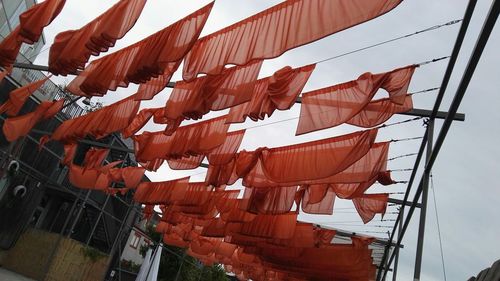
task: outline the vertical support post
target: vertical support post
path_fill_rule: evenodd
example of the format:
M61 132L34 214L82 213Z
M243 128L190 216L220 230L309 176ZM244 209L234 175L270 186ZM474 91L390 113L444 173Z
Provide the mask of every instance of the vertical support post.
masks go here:
M184 252L182 258L181 263L179 267L178 271L176 275L175 281L178 281L180 276L181 270L185 259L186 253L187 252Z
M399 247L395 247L395 251L396 251L395 255L395 259L393 271L392 280L395 281L397 280L397 274L399 259L399 252L400 248ZM398 228L398 239L402 234L402 226L404 222L404 208L401 208L400 213L401 213L400 218L400 220Z
M414 273L414 281L420 281L421 268L423 253L424 240L427 205L428 192L430 175L430 170L425 168L424 172L422 186L422 193L419 226L418 237L416 255ZM426 166L431 156L433 147L434 120L430 119L427 125L428 135L426 155Z
M81 203L81 205L78 210L78 212L74 220L68 233L67 237L71 238L72 232L73 234L74 229L80 218L82 212L90 196L91 190L88 190L86 193L85 197Z

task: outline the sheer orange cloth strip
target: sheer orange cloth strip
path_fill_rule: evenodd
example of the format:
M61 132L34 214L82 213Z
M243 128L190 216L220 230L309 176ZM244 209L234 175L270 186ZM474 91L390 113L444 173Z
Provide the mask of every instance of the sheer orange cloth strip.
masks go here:
M380 125L397 113L407 112L413 109L413 103L411 95L406 95L404 102L402 105L397 104L392 102L390 98L375 100L367 104L361 111L346 122L348 124L360 127L368 128L373 127Z
M211 10L213 2L206 6L147 38L121 50L94 61L89 64L82 73L78 76L68 85L67 89L75 95L84 96L103 96L109 90L113 91L120 87L127 87L129 83L134 83L139 84L146 83L152 79L162 75L166 78L165 81L169 81L171 76L176 70L184 57L198 38ZM142 99L139 94L135 99Z
M147 0L121 0L105 12L95 19L79 29L75 30L70 30L57 34L50 49L49 58L49 71L58 75L65 75L74 73L78 70L82 70L92 55L96 56L114 46L117 40L121 39L133 26L139 17Z
M122 135L124 138L128 138L132 136L136 133L143 127L146 125L146 124L153 116L158 110L158 108L147 108L141 110L138 115L136 115L130 124L122 131Z
M266 116L270 117L275 110L288 110L294 105L297 98L303 89L316 65L309 65L302 67L293 69L289 66L275 72L273 76L258 80L255 86L254 93L251 100L235 107L232 107L228 115L228 123L243 123L247 117L254 121L263 120Z
M98 138L104 137L114 132L120 131L126 128L132 121L137 114L140 105L140 101L136 101L131 97L102 108L98 110L76 118L64 121L54 132L52 135L52 139L64 142L69 142L89 135Z
M166 136L162 131L153 133L147 132L133 137L135 144L135 152L137 159L141 162L152 161L158 159L178 159L184 157L194 156L208 153L224 143L229 125L225 124L226 116L222 116L217 118L181 127L171 136Z
M365 224L372 220L375 214L381 213L380 214L384 215L387 207L388 194L366 194L362 196L353 199L354 206Z
M294 145L268 149L264 148L250 153L250 162L244 152L240 152L236 172L239 176L244 178L244 185L251 187L263 187L276 186L283 184L294 185L309 181L319 180L333 176L345 170L368 153L373 145L378 129L371 129L373 130L362 131L342 136Z
M200 166L202 162L205 157L205 155L201 154L200 155L187 157L188 158L172 159L168 159L167 162L170 168L174 170L185 170L194 169Z
M144 204L170 204L178 200L181 200L185 198L186 192L189 185L189 177L168 181L160 182L143 182L138 186L134 196L134 201Z
M16 27L11 33L2 40L0 44L0 66L4 68L11 68L16 60L18 54L22 45L22 41L19 38L20 26Z
M254 94L254 87L263 61L257 61L241 67L237 66L224 70L220 75L199 77L191 82L177 81L167 103L162 115L169 127L167 131L172 134L181 122L186 119L198 120L207 113L212 110L220 110L235 106L250 100Z
M298 135L333 127L340 125L347 122L361 112L370 102L379 89L383 89L387 91L392 102L401 105L405 103L406 96L410 81L416 67L415 65L405 67L388 72L379 74L365 73L356 80L317 90L303 94L299 122L296 133Z
M10 142L14 141L23 136L26 136L38 122L45 119L49 119L56 115L62 108L64 103L64 99L62 99L57 101L51 102L44 101L39 105L36 110L30 113L20 116L6 119L3 125L3 131L6 139Z
M33 44L39 40L44 27L48 26L60 12L65 4L65 0L47 0L33 6L29 9L19 15L20 24L8 36L4 38L0 44L0 66L5 68L11 66L15 61L23 42L27 44Z
M47 81L50 77L46 77L46 78L39 80L19 88L14 90L11 93L10 91L8 100L3 103L0 107L0 114L5 113L9 116L14 116L18 115L20 110L31 95Z
M65 4L66 0L47 0L33 6L19 16L20 24L21 29L20 30L19 35L22 41L28 44L33 44L39 40L43 32L43 28L49 25L61 11Z
M102 166L102 162L105 160L109 153L109 149L90 148L86 153L84 158L83 165L86 168L96 168Z
M226 65L230 64L239 65L244 65L256 59L265 59L277 57L286 51L322 38L377 17L395 8L402 1L398 0L376 0L367 2L362 0L347 1L335 0L293 0L283 2L241 21L202 38L193 46L184 63L183 76L184 80L189 81L193 79L200 73L215 75L221 73Z

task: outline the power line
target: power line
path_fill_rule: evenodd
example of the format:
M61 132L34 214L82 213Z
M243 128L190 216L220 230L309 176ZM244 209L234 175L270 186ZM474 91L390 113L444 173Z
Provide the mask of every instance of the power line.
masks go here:
M458 19L460 20L454 20L447 22L443 24L437 25L424 29L408 34L391 39L387 40L374 44L360 48L347 52L327 58L316 62L316 64L319 64L328 61L336 59L355 53L359 52L379 46L406 38L407 38L423 33L441 28L446 26L450 26L458 23L462 21L462 19Z

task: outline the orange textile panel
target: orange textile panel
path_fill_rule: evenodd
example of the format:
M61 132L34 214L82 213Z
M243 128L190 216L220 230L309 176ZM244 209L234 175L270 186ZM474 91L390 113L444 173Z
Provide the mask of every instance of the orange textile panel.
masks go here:
M47 76L46 78L36 81L22 87L16 89L10 92L8 100L3 103L0 107L0 114L5 113L9 116L14 116L18 115L23 106L29 97L49 79Z
M370 102L379 89L383 89L387 91L392 102L400 105L404 104L410 82L416 66L412 65L388 72L379 74L365 73L355 80L333 86L312 91L302 95L301 111L298 125L296 135L299 135L337 126L347 122L363 110Z
M66 165L68 166L73 163L74 156L76 155L77 147L78 149L78 144L76 143L67 143L69 144L64 144L64 157L65 158L61 159L61 163Z
M88 135L98 138L104 137L114 132L120 131L126 128L132 121L137 114L140 105L140 101L136 101L130 97L82 116L64 121L55 131L52 136L52 139L64 142L69 142L79 138L83 138Z
M66 0L47 0L33 6L19 16L20 24L21 29L19 33L20 39L24 42L28 44L33 44L39 40L43 32L43 28L47 26L54 20L64 7Z
M301 208L304 213L314 214L331 215L333 214L334 200L335 202L336 195L333 189L328 185L311 185L306 187L302 187L299 191L297 196L302 197L297 199L300 200L301 198Z
M397 104L391 101L390 98L375 100L369 103L356 115L350 119L345 123L352 125L367 128L374 127L380 125L397 113L407 112L413 109L413 103L411 95L406 95L404 102L402 105Z
M140 183L144 177L145 169L141 167L125 167L123 168L109 169L109 177L115 182L123 182L128 190L129 189L136 188Z
M288 214L272 215L258 215L250 222L243 223L240 233L244 235L267 238L284 239L289 239L293 238L295 230L297 218L298 213L286 213Z
M148 108L141 110L134 118L130 124L122 131L122 135L124 138L128 138L132 136L136 133L143 127L145 126L147 122L148 122L158 109L156 108Z
M20 26L16 27L11 33L2 40L0 44L0 66L4 68L11 68L16 60L18 54L21 48L22 42L19 38Z
M109 149L102 149L91 147L86 153L84 160L84 165L82 165L86 168L93 168L100 167L107 156L109 152Z
M316 65L309 65L302 67L293 69L290 67L285 67L278 71L272 76L258 80L251 100L235 107L232 107L228 115L228 123L243 123L247 117L254 121L263 120L266 116L270 117L275 110L288 110L294 105L297 98L303 89Z
M3 125L3 131L6 139L10 142L17 140L19 137L26 136L36 124L42 120L52 118L55 114L61 110L65 99L61 99L61 100L50 102L45 101L40 104L35 111L24 115L10 118L6 119Z
M365 194L358 198L354 198L353 201L355 208L365 224L372 220L376 213L382 214L382 216L385 214L387 206L388 194Z
M302 184L316 184L349 183L358 183L367 182L375 178L379 177L381 173L386 171L387 167L387 159L390 142L384 142L380 143L374 143L368 152L362 157L343 171L332 176L316 180L311 180L306 182L302 182Z
M145 83L161 75L165 76L169 82L171 76L176 70L184 57L198 38L211 10L213 3L210 4L143 40L109 55L91 62L80 75L75 78L68 86L67 89L76 95L85 96L103 96L109 90L113 91L120 87L127 87L129 83L133 83L140 84Z
M168 159L167 162L169 166L172 170L185 170L194 169L200 166L202 162L205 157L205 155L201 154L196 156L191 156L187 158L173 159Z
M187 189L189 185L189 177L168 181L160 182L142 182L138 187L135 193L134 198L135 201L140 203L147 204L170 204L178 200L182 200L185 196Z
M121 0L94 20L77 30L71 30L60 33L55 37L49 53L49 71L58 75L67 75L83 69L88 61L91 55L97 56L102 52L106 52L109 48L114 46L117 40L122 38L133 26L136 22L144 7L146 0Z
M235 131L227 133L227 136L223 144L210 152L207 156L208 160L211 165L220 165L227 164L235 158L237 150L240 146L244 136L246 130L238 130L240 131Z
M294 202L295 194L297 190L297 186L291 186L289 187L254 188L246 187L244 193L242 200L239 207L243 210L253 213L260 214L281 214L290 212Z
M158 132L145 132L142 134L133 136L137 160L141 162L150 161L157 159L178 159L184 157L194 156L208 153L219 146L223 144L226 138L229 125L225 124L226 116L220 117L181 127L171 136L166 136L162 131Z
M203 182L190 182L187 188L185 197L183 199L176 202L176 205L183 206L198 206L206 204L213 197L215 197L212 186L208 186Z
M112 162L104 166L95 168L87 168L79 166L72 164L69 165L69 180L71 184L79 188L84 189L107 190L111 184L111 180L108 174L109 170L113 167L120 163L122 161L115 161L117 162Z
M336 0L293 0L283 2L241 21L206 36L197 41L186 58L183 71L183 79L189 81L193 79L200 73L215 75L221 73L226 65L230 64L239 65L244 65L254 60L278 57L286 51L314 41L377 17L395 8L402 0L377 0L368 2L361 0L348 1Z
M251 187L270 187L282 185L295 185L310 181L318 180L330 177L343 171L353 164L368 153L372 147L377 134L377 129L361 131L341 136L299 144L275 148L263 148L253 152L254 156L257 155L258 159L253 167L246 175L238 172L238 166L237 170L238 176L243 176L244 180L243 185ZM238 161L245 162L245 154L239 153ZM255 161L250 161L245 165L251 167ZM245 167L239 168L243 170L249 170Z
M163 116L169 128L167 130L170 134L174 132L183 120L188 119L196 120L201 118L211 110L220 110L235 106L249 101L254 93L254 87L263 61L257 61L244 66L236 66L225 70L219 75L201 77L189 82L177 81L175 86L166 104Z
M235 183L238 178L234 172L235 160L237 155L237 151L241 143L245 133L245 130L241 130L228 133L225 142L220 146L208 154L209 167L207 173L205 181L206 183L217 187L225 184L231 185Z

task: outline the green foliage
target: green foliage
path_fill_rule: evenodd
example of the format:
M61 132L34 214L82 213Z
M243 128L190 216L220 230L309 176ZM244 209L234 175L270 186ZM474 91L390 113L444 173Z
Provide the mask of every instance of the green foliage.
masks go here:
M99 259L107 257L107 255L92 247L88 247L88 246L86 247L82 247L80 250L82 254L85 258L87 258L93 263L97 262Z
M121 268L130 272L134 272L135 273L139 272L141 265L139 264L134 263L133 261L127 260L121 260Z
M185 249L180 248L166 245L162 253L158 275L158 281L196 281L200 280L207 281L226 281L230 280L226 276L224 269L219 265L214 265L210 267L204 266L196 259L185 254ZM163 240L160 234L155 232L153 226L148 226L146 232L152 240L159 243ZM175 280L180 267L181 269L178 280ZM184 256L184 261L182 262L183 258Z

